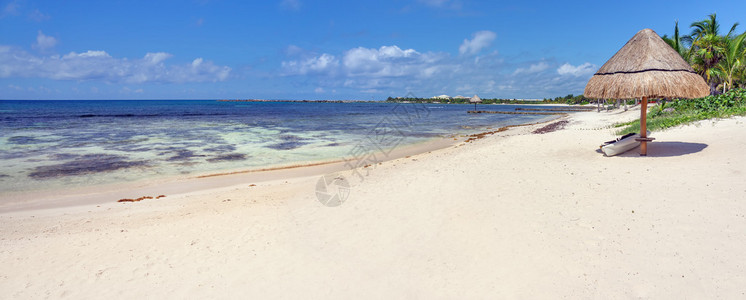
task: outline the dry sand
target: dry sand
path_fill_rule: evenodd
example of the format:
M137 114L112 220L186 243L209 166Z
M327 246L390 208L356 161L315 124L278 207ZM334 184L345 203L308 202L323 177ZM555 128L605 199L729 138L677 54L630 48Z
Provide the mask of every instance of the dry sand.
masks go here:
M362 179L348 171L340 173L352 183L348 199L338 207L323 206L314 193L319 175L238 183L230 187L208 188L135 203L109 203L17 211L0 213L0 290L5 298L248 298L414 298L605 299L628 298L673 299L744 299L746 290L746 118L710 121L651 134L657 140L649 145L648 157L639 157L636 150L610 159L597 152L599 144L615 137L609 123L637 118L639 111L574 113L565 129L544 134L528 134L543 125L515 128L469 143L399 159L366 168Z

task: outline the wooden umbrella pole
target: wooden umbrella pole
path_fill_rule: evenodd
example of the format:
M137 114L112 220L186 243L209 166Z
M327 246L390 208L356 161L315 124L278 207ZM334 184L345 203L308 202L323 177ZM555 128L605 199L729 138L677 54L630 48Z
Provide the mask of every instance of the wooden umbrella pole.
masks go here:
M647 141L643 139L647 139L646 118L647 106L648 102L648 98L643 96L641 104L640 132L640 136L643 140L641 141L640 150L640 156L647 156Z

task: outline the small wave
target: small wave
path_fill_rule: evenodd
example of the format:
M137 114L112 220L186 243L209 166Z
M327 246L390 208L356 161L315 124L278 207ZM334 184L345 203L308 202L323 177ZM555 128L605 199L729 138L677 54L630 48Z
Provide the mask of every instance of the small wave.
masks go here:
M229 114L223 113L182 113L180 114L88 114L78 115L79 118L120 118L143 117L168 117L172 116L176 117L187 116L224 116Z
M80 118L84 118L103 117L134 117L137 115L131 114L126 114L110 115L106 115L88 114L82 114L84 115L79 115ZM147 115L142 115L145 116L149 116Z

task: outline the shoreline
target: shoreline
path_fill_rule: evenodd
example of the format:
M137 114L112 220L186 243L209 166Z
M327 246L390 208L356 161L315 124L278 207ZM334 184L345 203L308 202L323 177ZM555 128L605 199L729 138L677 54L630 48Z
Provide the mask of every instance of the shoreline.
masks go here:
M344 158L331 160L257 169L230 170L223 172L207 172L199 174L191 174L187 176L174 176L128 182L102 184L98 185L38 191L16 192L0 195L0 214L12 212L52 209L80 206L89 206L108 203L115 203L118 199L137 198L144 196L174 195L228 187L241 184L252 184L282 180L287 180L342 171L347 169ZM447 138L437 138L437 139L405 146L393 150L387 161L411 155L415 155L448 147L454 143Z
M739 298L746 293L746 267L735 262L746 260L746 204L746 157L740 154L746 146L746 117L704 121L651 134L657 140L649 144L647 157L640 157L636 149L612 158L598 153L598 145L616 134L612 124L637 118L640 108L627 111L570 114L561 130L531 133L548 125L525 126L497 132L474 141L384 162L349 185L349 198L338 207L323 206L316 195L318 176L283 178L254 184L245 181L231 186L198 188L194 191L133 203L111 203L0 213L0 234L3 246L0 288L13 298L69 297L78 298L200 297L343 298L390 298L408 294L424 298L479 298L489 294L502 298L662 298ZM336 174L354 179L354 173L345 169ZM340 284L318 284L320 278ZM205 178L223 181L230 175Z
M132 199L189 193L207 189L223 188L244 183L253 184L281 180L287 180L351 170L343 156L342 158L305 163L252 169L227 170L223 172L209 172L179 176L172 176L140 180L131 182L111 183L97 185L46 190L13 192L0 195L0 214L9 212L54 209L69 207L98 205L125 199ZM381 162L387 162L406 157L418 155L454 146L465 141L469 142L482 137L513 128L532 126L551 122L568 117L564 114L555 114L557 118L545 121L523 124L502 126L496 130L489 130L468 135L456 134L407 145L395 147Z

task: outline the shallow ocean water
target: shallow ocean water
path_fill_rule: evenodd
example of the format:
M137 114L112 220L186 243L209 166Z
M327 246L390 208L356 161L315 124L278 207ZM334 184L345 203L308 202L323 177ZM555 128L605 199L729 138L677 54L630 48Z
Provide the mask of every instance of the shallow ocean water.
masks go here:
M170 101L0 101L0 191L5 192L27 191L134 181L173 176L185 176L303 164L354 156L363 152L388 151L393 148L456 134L466 134L503 126L544 121L557 116L532 115L467 114L473 105L367 103L240 102L222 102L210 100ZM524 106L482 105L480 109L511 111Z

